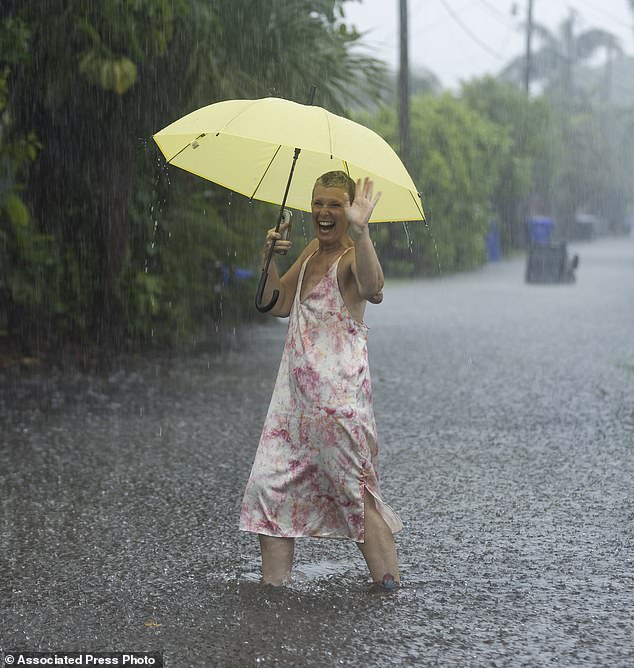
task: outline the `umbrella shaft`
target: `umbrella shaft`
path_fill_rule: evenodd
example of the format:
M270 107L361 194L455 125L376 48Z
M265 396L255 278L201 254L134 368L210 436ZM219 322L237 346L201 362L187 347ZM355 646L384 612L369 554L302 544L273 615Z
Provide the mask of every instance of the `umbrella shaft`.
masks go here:
M272 239L271 244L269 248L256 295L256 308L261 312L269 311L275 304L279 296L279 290L274 290L270 303L266 305L262 305L262 299L266 282L268 278L268 273L275 247L275 239ZM284 210L297 160L301 151L301 148L295 148L293 159L283 199L281 206L275 231L277 233L283 220Z

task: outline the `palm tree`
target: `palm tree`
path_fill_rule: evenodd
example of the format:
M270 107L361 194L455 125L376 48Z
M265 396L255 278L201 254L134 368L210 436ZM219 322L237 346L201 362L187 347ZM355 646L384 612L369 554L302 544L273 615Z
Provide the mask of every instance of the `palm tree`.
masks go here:
M543 83L545 91L553 98L562 101L566 107L579 94L580 88L575 81L575 76L581 63L587 62L597 53L602 50L606 51L608 65L614 53L623 53L618 38L608 31L595 28L576 34L574 30L575 15L572 11L568 18L561 22L557 34L540 24L533 24L533 31L542 45L531 55L530 68L531 80ZM506 79L520 83L525 75L527 66L526 55L516 58L502 70L501 76ZM629 1L634 5L634 0Z

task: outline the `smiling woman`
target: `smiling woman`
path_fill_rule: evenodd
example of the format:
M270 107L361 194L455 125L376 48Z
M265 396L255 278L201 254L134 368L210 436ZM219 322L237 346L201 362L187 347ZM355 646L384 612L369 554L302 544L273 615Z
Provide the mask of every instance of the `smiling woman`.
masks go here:
M395 588L400 578L393 534L403 527L398 517L382 500L378 483L378 451L367 350L367 328L363 321L366 300L377 295L383 287L383 273L368 232L368 221L381 194L373 197L373 183L368 178L355 184L345 172L328 172L315 181L312 200L312 218L315 236L281 280L273 262L269 290L278 290L280 296L271 313L278 316L290 316L288 333L278 376L242 504L240 527L260 536L263 581L277 586L290 580L295 537L347 538L356 542L365 557L373 581L385 589ZM275 240L277 253L291 246L273 228L267 236L267 244Z
M343 190L339 187L328 187L323 185L323 179L316 184L313 196L311 209L313 219L316 223L316 230L317 238L322 240L322 235L326 235L326 239L329 239L329 233L333 233L331 236L337 236L333 232L337 231L341 235L347 233L348 223L344 209L345 202L352 203L353 199Z

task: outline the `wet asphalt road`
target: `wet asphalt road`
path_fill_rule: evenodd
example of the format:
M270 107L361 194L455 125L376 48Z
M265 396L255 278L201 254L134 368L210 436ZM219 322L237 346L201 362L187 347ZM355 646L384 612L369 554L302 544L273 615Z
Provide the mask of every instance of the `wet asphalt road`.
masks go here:
M388 282L384 304L367 310L384 497L402 516L406 530L397 538L404 586L395 596L369 593L364 563L354 545L338 541L298 541L294 585L279 590L259 585L256 539L237 530L238 511L281 353L285 322L241 331L221 355L201 354L186 358L121 360L106 376L10 369L0 374L0 460L1 510L0 645L1 650L161 651L167 666L377 666L634 666L634 238L578 245L581 262L575 285L536 286L523 283L524 259L508 261L465 275L412 282Z

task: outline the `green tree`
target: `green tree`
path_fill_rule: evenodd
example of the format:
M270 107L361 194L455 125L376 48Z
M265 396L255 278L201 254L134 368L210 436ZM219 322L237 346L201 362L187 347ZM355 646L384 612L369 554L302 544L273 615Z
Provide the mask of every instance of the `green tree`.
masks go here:
M575 239L574 223L577 213L588 213L598 216L605 224L608 232L620 232L623 228L627 208L634 200L634 191L631 176L633 162L632 115L631 111L607 108L578 111L568 116L558 115L556 129L559 139L555 138L554 144L563 147L555 159L553 210L563 239Z
M535 28L542 45L535 51L532 63L532 78L542 83L544 95L552 107L550 130L546 135L550 142L551 161L541 164L546 170L533 171L534 176L548 174L539 189L548 196L537 198L542 212L553 214L557 223L557 234L565 239L573 239L575 218L581 212L594 214L606 221L611 231L622 229L626 209L632 198L632 184L627 175L632 168L623 158L630 143L627 131L627 113L611 104L611 68L614 55L622 52L619 40L612 34L604 30L592 29L581 32L575 32L575 16L573 12L561 25L557 35L540 26ZM524 58L518 58L509 65L504 74L517 81L525 66ZM600 52L605 53L605 73L598 73L588 63Z
M578 33L575 32L575 15L572 11L567 19L562 21L556 34L541 24L534 24L533 29L540 44L532 54L531 63L531 80L543 83L546 92L558 106L569 108L574 101L579 99L582 92L576 80L577 70L600 51L604 51L609 59L613 53L622 51L618 38L608 31L594 28ZM514 59L504 70L502 75L519 84L523 81L526 69L526 56L522 55Z
M61 276L56 248L50 236L39 231L23 198L23 192L29 167L36 159L41 145L34 132L21 132L16 126L10 103L13 92L10 83L13 72L28 60L29 29L22 20L6 20L0 24L0 144L0 336L5 337L10 330L21 337L29 326L37 339L47 323L39 317L51 303L53 314L60 310ZM45 300L50 295L56 296L51 300Z
M385 262L388 274L434 274L474 268L485 260L485 236L493 213L492 202L500 171L506 160L512 144L505 130L493 124L453 95L447 93L441 96L423 95L413 97L411 105L411 158L410 173L423 194L423 203L429 224L409 224L397 242L387 225L382 225L374 232L381 257ZM394 146L397 142L397 118L394 108L385 107L373 116L361 116L360 120L376 130Z
M488 77L465 84L462 89L461 97L471 108L502 129L511 142L511 149L500 156L501 166L497 173L492 202L492 207L500 226L503 248L523 248L525 241L524 220L529 213L541 213L551 210L553 193L551 185L554 178L555 145L552 140L552 115L550 107L544 98L529 99L517 87L492 78Z
M185 175L164 174L149 138L152 133L188 111L223 98L277 95L305 101L311 82L319 85L319 102L338 112L377 85L373 78L383 70L378 62L355 54L352 48L360 37L342 22L342 0L277 0L273 3L245 0L107 0L97 3L92 0L9 0L0 7L0 21L21 21L28 37L27 53L6 79L12 91L9 111L17 136L35 132L43 148L25 173L23 199L42 233L53 239L68 271L64 298L66 335L95 340L98 344L119 345L133 332L135 336L155 330L157 321L178 312L170 286L181 284L186 267L177 253L187 254L185 235L176 243L177 236L190 225L200 230L216 262L229 241L235 247L248 243L246 231L239 239L229 232L227 217L219 210L227 195ZM203 210L208 214L215 237L204 234L198 221ZM204 201L198 193L210 193Z
M73 257L78 265L79 279L69 283L67 334L84 331L95 337L98 343L112 343L122 330L125 305L119 282L128 251L129 221L128 211L136 146L134 120L140 116L130 104L138 77L138 64L164 55L172 32L174 17L173 4L164 0L143 0L133 3L112 0L96 3L87 0L36 2L26 0L17 4L7 20L17 19L25 23L30 31L29 58L16 72L12 80L14 96L11 108L21 132L35 130L43 147L30 170L25 192L26 201L43 231L57 240L60 257ZM138 27L147 22L142 34Z

